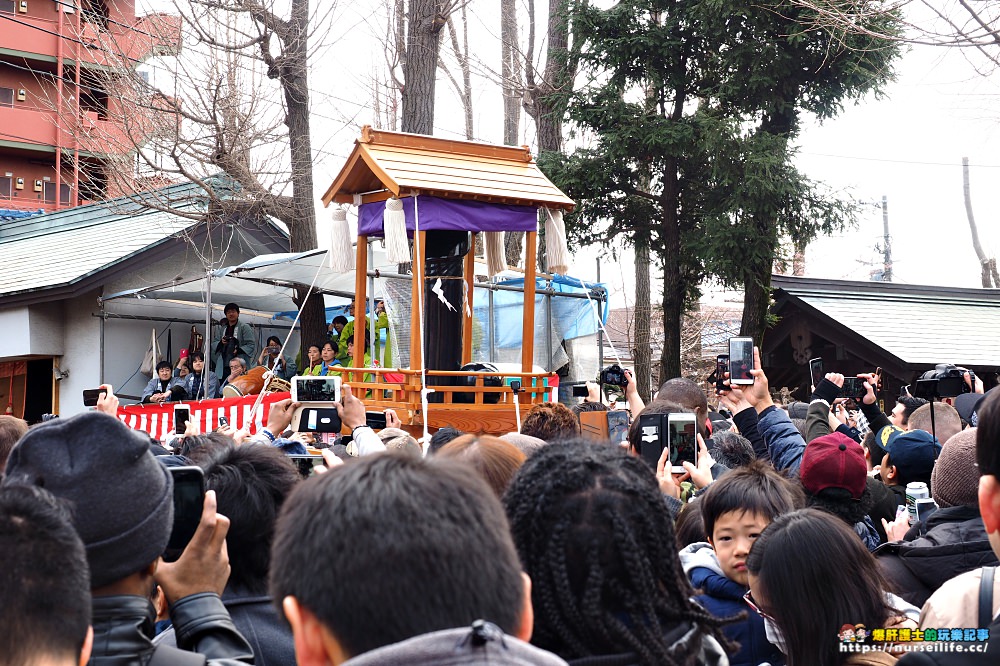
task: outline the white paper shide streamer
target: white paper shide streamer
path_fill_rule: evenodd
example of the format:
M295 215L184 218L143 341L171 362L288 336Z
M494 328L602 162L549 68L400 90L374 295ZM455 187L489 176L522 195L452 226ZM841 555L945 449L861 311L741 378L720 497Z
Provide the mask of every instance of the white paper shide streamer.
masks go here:
M487 264L487 273L489 277L493 277L507 269L505 250L505 233L501 231L499 232L484 232L484 240L485 256Z
M561 210L546 209L545 236L547 259L547 268L552 273L564 275L568 272L569 255L563 218L563 214Z
M330 265L332 271L338 273L349 272L355 270L355 260L350 231L347 220L347 211L342 207L338 206L332 210Z
M411 260L406 229L406 222L402 201L395 198L389 198L386 203L383 219L384 240L387 253L387 258L390 263L409 263Z

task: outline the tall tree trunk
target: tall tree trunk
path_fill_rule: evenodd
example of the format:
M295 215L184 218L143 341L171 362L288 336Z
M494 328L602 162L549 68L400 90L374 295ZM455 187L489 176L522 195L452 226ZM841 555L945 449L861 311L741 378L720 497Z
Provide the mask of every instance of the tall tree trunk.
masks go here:
M972 206L971 197L969 166L969 161L968 157L962 157L963 173L963 186L965 206L972 239L973 247L981 266L981 283L983 288L991 288L994 286L1000 287L1000 284L996 285L993 284L989 259L985 254L980 243L977 227L974 217Z
M288 128L292 182L292 202L295 224L290 227L290 249L294 252L312 250L318 246L312 171L313 161L309 114L308 60L309 0L292 0L289 24L294 36L284 46L285 56L282 60L281 78L286 107L286 124ZM315 344L325 337L326 325L323 297L314 293L302 307L300 339L303 345ZM298 291L299 303L304 298L308 290L303 288Z
M520 56L518 44L516 0L501 0L501 70L504 111L504 144L509 145L517 145L519 133L521 85L520 76Z
M771 274L769 266L757 266L755 271L748 270L744 278L744 304L740 331L740 335L754 338L756 345L761 346L767 324L767 319L770 303L770 282Z
M636 279L634 317L634 349L633 353L635 376L640 397L648 404L651 400L652 357L650 327L652 314L650 286L650 255L649 238L646 233L638 232L635 237L635 275Z
M434 126L435 89L438 60L440 31L446 19L438 15L438 0L411 0L408 15L406 60L403 68L405 81L402 96L402 119L401 128L403 132L432 135Z
M662 224L660 231L663 244L663 296L662 300L664 339L660 362L660 383L681 376L680 347L685 289L682 279L680 265L681 246L678 213L679 184L677 158L668 156L663 169Z

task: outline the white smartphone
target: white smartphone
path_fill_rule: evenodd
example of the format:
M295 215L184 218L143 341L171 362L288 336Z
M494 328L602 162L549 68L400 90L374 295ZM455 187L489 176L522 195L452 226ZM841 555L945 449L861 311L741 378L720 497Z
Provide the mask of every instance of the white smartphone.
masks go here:
M186 424L191 418L189 405L175 404L174 407L173 412L175 431L176 434L183 434L186 430Z
M730 385L749 385L755 381L749 371L754 369L753 339L749 337L735 337L729 339L729 345Z
M694 414L686 413L670 413L668 417L668 442L670 453L670 460L673 473L681 474L686 471L682 464L685 461L697 466L698 450L696 419Z
M294 402L339 402L341 398L340 384L342 379L338 376L293 376L291 383L291 397Z

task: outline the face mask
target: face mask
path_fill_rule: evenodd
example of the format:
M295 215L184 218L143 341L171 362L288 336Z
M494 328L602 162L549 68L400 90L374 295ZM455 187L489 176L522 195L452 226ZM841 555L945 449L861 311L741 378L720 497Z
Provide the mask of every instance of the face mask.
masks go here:
M773 621L766 617L762 617L764 624L765 633L767 640L778 648L782 653L787 655L787 651L785 639L779 628Z

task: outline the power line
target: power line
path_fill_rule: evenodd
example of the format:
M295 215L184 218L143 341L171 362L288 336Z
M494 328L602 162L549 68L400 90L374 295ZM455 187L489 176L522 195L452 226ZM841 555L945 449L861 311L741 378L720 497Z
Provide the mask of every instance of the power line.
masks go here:
M960 166L960 163L893 159L830 154L805 152L800 152L799 155L806 155L842 159L866 161L886 163L904 164L934 166L947 166L949 167ZM996 165L984 164L971 164L970 166L981 168L1000 168L1000 164Z

